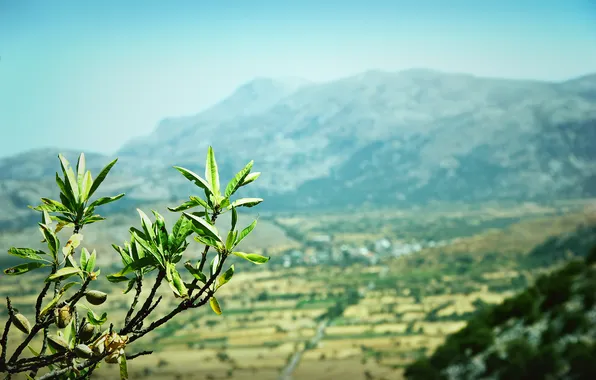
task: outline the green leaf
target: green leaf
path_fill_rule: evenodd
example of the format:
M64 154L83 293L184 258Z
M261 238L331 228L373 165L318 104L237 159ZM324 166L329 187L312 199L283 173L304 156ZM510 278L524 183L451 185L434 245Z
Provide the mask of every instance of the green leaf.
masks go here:
M30 263L25 263L12 267L5 269L4 272L7 275L20 275L28 272L34 270L44 267L49 265L39 262L28 262Z
M210 237L198 235L194 237L194 240L204 245L216 248L221 247L222 243Z
M88 207L93 207L93 208L106 204L113 202L121 198L126 194L122 193L115 196L107 197L102 197L92 202Z
M64 292L59 292L40 312L40 318L42 318L50 311L54 309L58 302L61 298L63 296Z
M195 173L187 169L181 167L175 166L174 167L175 169L179 171L182 175L197 186L200 187L210 194L212 193L209 183L204 179Z
M197 229L197 233L202 234L215 240L223 244L222 238L219 235L216 227L212 225L205 220L201 218L191 214L185 212L182 214L187 217L193 222L193 226Z
M61 203L57 201L47 198L41 198L42 203L46 206L44 209L51 212L62 212L69 213L72 211L71 210Z
M253 207L257 205L263 201L263 199L259 198L241 198L231 203L227 208L230 209L233 207L246 207L248 208Z
M114 244L112 244L112 247L120 254L122 261L123 265L126 266L132 262L133 260L131 256L129 254L131 246L127 243L125 243L125 247L128 249L125 249L121 247Z
M206 201L198 197L194 196L190 196L189 199L195 202L199 205L207 209L211 208L210 207Z
M79 197L78 184L73 170L70 164L66 158L61 154L58 155L61 164L62 170L66 180L66 186L71 192L74 203L78 203L80 201Z
M111 169L119 159L116 158L103 168L97 177L93 182L90 190L89 191L88 197L91 197L100 185L104 180Z
M214 296L210 298L210 305L212 309L217 315L221 315L222 313L222 311L218 302L216 298Z
M83 224L90 224L107 219L98 215L92 215L87 217L86 217L80 222Z
M116 274L108 275L106 277L109 282L115 283L129 281L132 280L126 276L119 273L114 273Z
M87 313L87 318L89 322L93 325L99 326L103 324L107 321L107 312L101 313L103 314L99 317L96 316L93 311L89 309Z
M261 174L261 172L255 172L247 175L243 182L240 185L240 187L247 185L250 183L255 181Z
M88 251L84 246L81 250L80 261L80 267L85 271L87 271L86 268L89 257L90 256Z
M143 248L145 252L149 253L163 268L164 265L164 261L160 254L152 246L149 242L143 239L134 231L132 231L132 235L136 242Z
M78 191L81 196L81 201L85 201L83 187L84 178L85 174L86 167L85 162L85 157L84 153L81 153L78 160L76 168L77 170L77 177Z
M122 355L118 357L119 364L119 368L120 380L128 380L128 373L127 366L126 355Z
M155 241L156 237L156 236L152 228L152 223L148 216L141 210L137 208L137 212L138 212L141 218L141 223L143 230L145 234L150 240Z
M79 284L79 282L74 281L66 284L61 288L60 292L63 293L64 293L73 286L77 284Z
M233 248L234 244L234 231L232 230L231 229L228 233L226 240L225 246L227 250L229 250Z
M39 260L45 260L39 255L45 255L45 252L28 248L17 248L13 247L8 250L8 254L18 257L26 259Z
M39 225L41 229L42 234L43 234L53 258L56 260L57 258L57 253L60 246L60 242L56 235L54 233L47 225L39 223Z
M195 278L203 283L206 283L207 281L205 274L204 274L196 268L192 266L192 264L188 261L186 262L185 262L184 266L191 274Z
M123 294L127 294L134 286L136 279L134 278L128 281L127 287L123 292Z
M164 219L156 210L151 210L155 217L155 224L154 224L156 231L157 242L159 246L161 246L164 251L168 249L168 235Z
M60 190L60 197L62 201L63 204L67 207L72 210L74 210L74 203L76 203L76 200L75 200L73 195L69 188L66 187L66 185L62 179L56 171L55 176L55 180Z
M216 272L220 262L220 255L218 254L213 257L213 258L210 265L210 270L212 277Z
M93 182L92 176L90 171L87 171L84 177L81 190L82 197L85 201L89 199L89 192L91 188L91 186Z
M188 291L182 280L180 275L178 271L174 268L172 272L172 284L174 288L176 294L180 297L188 297Z
M95 267L97 255L96 252L96 250L94 249L89 257L89 259L86 264L86 266L82 269L85 271L89 273L93 271Z
M257 224L257 219L255 219L252 223L241 231L237 239L236 240L234 245L236 246L247 236L253 231Z
M225 284L230 281L234 273L234 265L231 266L231 267L218 278L218 283L217 288L219 288Z
M168 207L168 210L172 212L177 212L182 211L198 206L199 204L193 200L188 200L190 201L187 201L178 206L171 208L173 207Z
M65 257L69 255L72 252L70 251L76 249L80 244L80 243L83 239L83 235L78 233L72 235L67 242L62 251Z
M70 276L74 274L77 274L81 272L81 268L69 267L65 267L60 269L55 273L51 275L47 278L46 282L53 280Z
M27 347L34 356L38 356L41 354L35 350L29 345Z
M237 212L236 207L232 207L231 227L231 230L234 230L236 226L238 218L238 216Z
M233 252L233 254L237 256L245 259L255 264L263 264L269 261L270 257L266 257L258 254L252 253L237 252Z
M230 181L226 187L224 194L225 198L228 198L235 193L250 172L252 168L254 162L251 160L241 171L236 174L234 178Z
M216 196L220 195L220 186L218 169L215 157L214 152L211 146L209 146L208 151L205 170L205 177L208 181L213 194Z
M178 248L186 239L192 232L192 222L188 218L181 214L177 221L172 230L169 240L170 249L174 250Z

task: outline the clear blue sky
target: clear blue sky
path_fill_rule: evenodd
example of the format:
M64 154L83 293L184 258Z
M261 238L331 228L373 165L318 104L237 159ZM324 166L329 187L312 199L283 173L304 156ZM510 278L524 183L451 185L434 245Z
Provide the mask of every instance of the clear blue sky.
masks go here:
M560 80L596 71L596 2L588 0L480 0L392 1L306 0L265 1L253 0L139 1L0 0L0 157L29 149L48 146L74 147L80 150L112 153L131 137L149 133L161 118L196 113L232 92L236 86L256 76L296 76L318 81L324 81L372 69L398 70L413 67L422 67L500 77Z

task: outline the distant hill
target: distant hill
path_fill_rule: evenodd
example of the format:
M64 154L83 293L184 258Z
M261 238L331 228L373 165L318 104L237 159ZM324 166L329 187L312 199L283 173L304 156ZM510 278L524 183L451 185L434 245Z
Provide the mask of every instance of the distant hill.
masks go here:
M595 74L559 83L486 78L421 69L398 72L371 71L327 83L315 83L293 78L281 80L262 78L243 84L231 95L210 109L192 116L164 119L150 135L125 143L117 154L120 160L106 186L110 183L114 191L127 191L126 201L119 205L159 200L177 200L186 196L193 187L170 167L177 164L202 173L207 145L213 145L225 180L251 159L255 160L255 170L264 173L247 196L264 196L263 210L319 209L369 205L411 205L435 201L542 200L596 196L596 113ZM16 211L28 203L32 203L53 184L53 171L59 167L55 151L43 150L0 160L0 216L0 226L18 226L25 215ZM92 165L101 166L108 162L108 157L95 156L87 161ZM68 157L74 161L77 157L72 151Z

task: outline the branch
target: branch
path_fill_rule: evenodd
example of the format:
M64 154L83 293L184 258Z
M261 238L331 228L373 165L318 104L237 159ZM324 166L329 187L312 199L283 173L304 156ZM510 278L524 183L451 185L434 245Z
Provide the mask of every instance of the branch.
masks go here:
M51 325L53 321L50 314L48 313L45 318L45 320L36 323L31 330L31 331L25 339L17 348L9 360L10 364L14 363L25 348L39 331L43 328L45 328ZM67 304L74 306L83 296L92 278L87 277L81 288L71 297L65 301L60 303L55 307L59 308Z
M143 280L142 274L136 277L136 284L135 295L132 303L126 315L124 325L127 326L130 322L133 313L136 306L138 302L139 297L142 291L142 278Z
M165 271L161 269L158 273L154 284L149 295L141 308L137 313L135 317L130 321L130 323L125 325L120 331L119 335L125 335L130 332L133 328L135 326L140 322L144 314L149 308L157 290L161 284L162 281L165 276Z
M0 357L0 369L4 369L6 362L7 349L8 341L8 335L14 314L14 310L9 297L6 297L6 300L8 312L8 319L6 322L4 330L1 338L0 339L0 349L2 349L2 353Z
M150 355L154 352L152 351L143 351L136 353L137 354L126 355L126 359L128 360L132 360L140 356L146 355Z
M209 288L217 278L223 267L226 257L224 256L217 268L215 273L211 276L207 282L199 291L199 293L192 297L184 300L175 308L169 313L160 319L153 322L146 328L137 332L129 339L129 343L131 343L157 328L167 322L181 312L190 308L196 308L205 304L214 293ZM209 294L197 304L194 303L206 292Z

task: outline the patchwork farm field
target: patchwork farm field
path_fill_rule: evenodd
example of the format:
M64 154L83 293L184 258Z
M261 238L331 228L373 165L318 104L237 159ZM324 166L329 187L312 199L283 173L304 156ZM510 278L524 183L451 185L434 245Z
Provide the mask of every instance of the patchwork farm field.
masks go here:
M399 226L428 224L463 225L475 217L487 225L496 224L495 218L516 218L504 226L479 228L471 233L453 237L449 244L398 257L387 257L374 264L297 266L287 268L263 266L238 269L231 282L217 292L223 314L218 316L208 307L184 313L129 347L126 352L154 351L154 355L138 357L128 363L130 378L189 379L275 379L285 378L300 379L401 379L404 366L421 355L430 353L443 342L446 336L461 329L474 312L488 305L499 303L527 285L542 269L523 265L523 259L531 249L551 236L573 231L577 226L596 222L591 203L556 207L529 207L509 210L505 209L471 210L467 213L444 212L417 218L405 212L351 215L350 224L365 224L363 230L394 231ZM301 216L283 217L273 221L265 220L270 231L284 235L277 247L302 246L302 242L291 234L305 236L325 232L323 226L339 226L341 216L330 215L320 218L310 218L307 224ZM14 306L27 315L35 301L36 291L44 278L40 275L9 277L2 275L0 279L0 294L4 297L10 295ZM107 302L93 310L109 312L109 321L119 325L133 296L121 294L126 286L114 287L101 278L93 288L110 291ZM153 314L157 318L171 310L178 302L166 285L158 290L163 299ZM103 364L94 374L99 378L111 379L117 376L118 366ZM9 336L12 350L23 334L11 328ZM333 236L338 245L344 243L343 236L352 231L340 232ZM403 240L419 238L420 232L408 234L405 227ZM37 350L42 343L33 340L31 346ZM7 318L3 307L0 320ZM275 245L263 248L275 252ZM278 257L272 253L271 263Z

